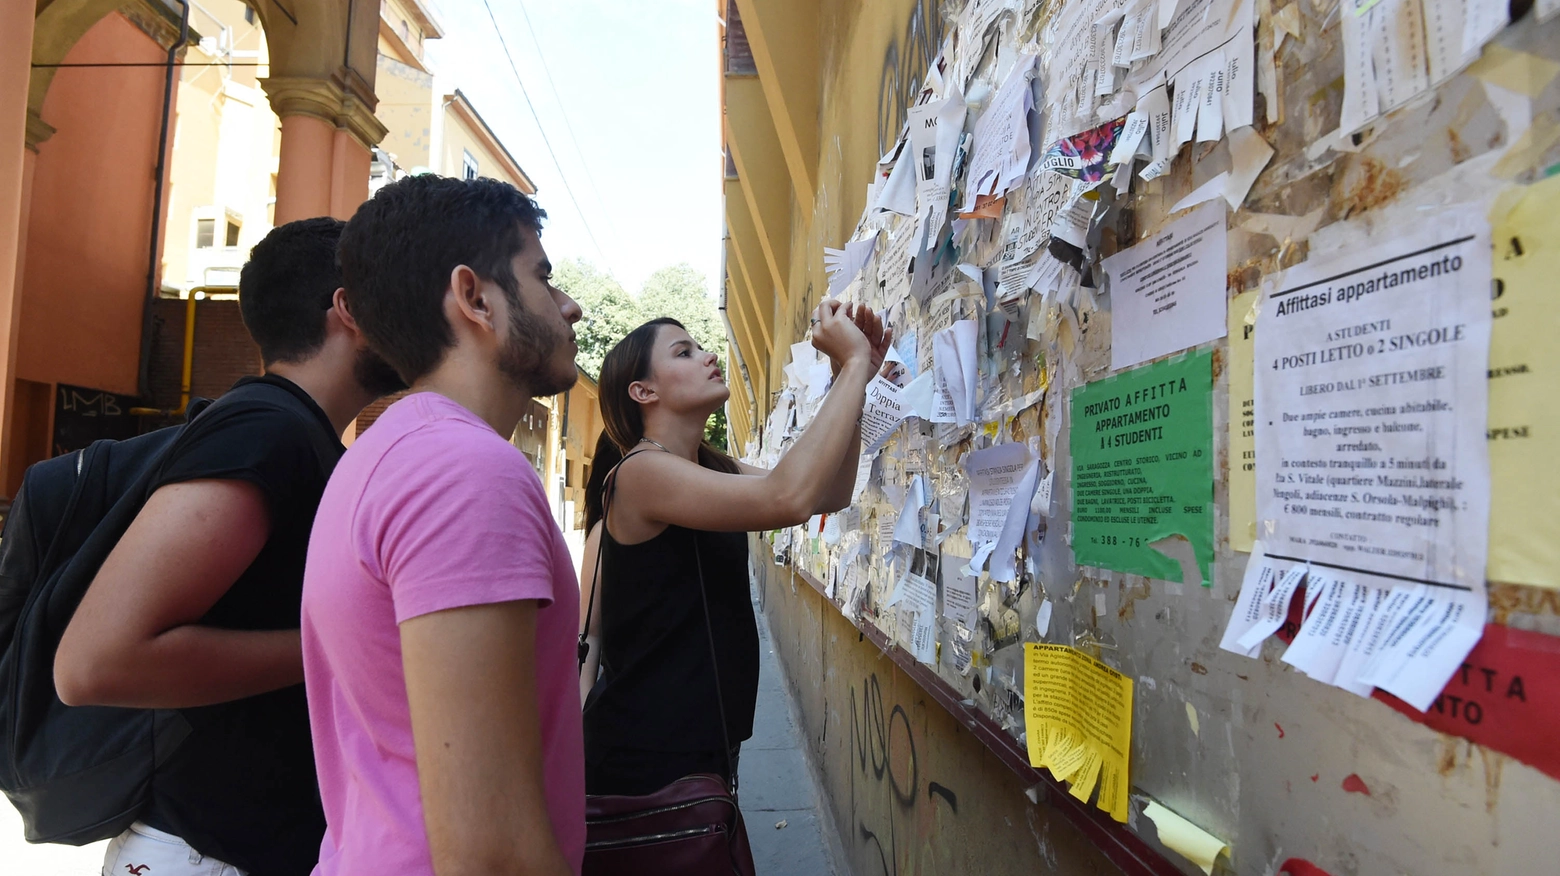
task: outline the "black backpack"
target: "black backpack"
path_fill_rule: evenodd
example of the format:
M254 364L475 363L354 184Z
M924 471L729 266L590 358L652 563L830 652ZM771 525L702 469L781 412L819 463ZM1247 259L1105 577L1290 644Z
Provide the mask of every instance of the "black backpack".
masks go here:
M136 820L148 801L152 775L191 731L180 711L65 705L57 697L53 676L55 652L68 623L100 567L147 500L150 486L186 427L174 425L127 440L98 440L87 448L30 466L8 514L0 542L0 788L23 816L26 841L81 845L119 835ZM333 459L315 414L286 388L255 381L236 388L214 403L200 398L190 404L187 422L236 398L278 402L297 413L315 444L323 472L328 475Z

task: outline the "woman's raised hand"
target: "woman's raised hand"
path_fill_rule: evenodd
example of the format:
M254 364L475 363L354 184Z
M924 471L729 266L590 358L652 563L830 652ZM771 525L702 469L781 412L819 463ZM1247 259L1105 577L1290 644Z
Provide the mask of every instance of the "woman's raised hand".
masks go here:
M860 304L850 305L853 310L852 319L871 345L871 362L874 372L881 368L892 341L892 329L884 326L880 318L867 306Z
M821 302L815 314L812 330L812 342L815 348L829 357L836 371L854 359L860 359L865 366L871 364L875 346L858 326L852 314L838 300L826 300Z

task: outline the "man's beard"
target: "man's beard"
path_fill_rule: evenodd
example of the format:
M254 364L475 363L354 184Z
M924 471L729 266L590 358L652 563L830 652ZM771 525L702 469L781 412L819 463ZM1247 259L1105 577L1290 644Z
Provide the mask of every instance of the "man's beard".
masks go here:
M377 398L407 389L407 385L389 363L368 347L361 348L353 365L353 375L356 382L367 392Z
M571 362L566 374L552 372L552 360L563 337L526 310L515 295L510 298L510 340L499 353L497 365L503 374L533 397L547 397L566 391L576 383L578 372Z

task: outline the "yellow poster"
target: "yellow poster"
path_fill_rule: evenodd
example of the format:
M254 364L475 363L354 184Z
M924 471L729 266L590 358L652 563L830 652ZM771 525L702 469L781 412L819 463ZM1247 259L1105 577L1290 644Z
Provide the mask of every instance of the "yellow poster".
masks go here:
M1553 332L1560 319L1560 295L1555 294L1560 262L1560 176L1527 187L1525 193L1505 217L1493 216L1493 317L1490 354L1488 436L1491 479L1490 535L1487 576L1491 580L1560 589L1560 539L1555 538L1555 521L1560 518L1560 406L1554 404L1556 379L1560 377L1560 349Z
M1127 822L1129 789L1128 770L1131 737L1133 689L1131 680L1083 652L1068 646L1026 642L1025 685L1025 724L1030 765L1050 770L1058 781L1071 782L1071 795L1086 802L1097 786L1100 790L1096 805L1119 822Z
M1228 477L1230 526L1229 535L1231 549L1251 553L1256 534L1255 513L1256 493L1255 470L1256 454L1254 436L1254 346L1255 316L1253 309L1259 299L1260 290L1253 289L1240 294L1230 301L1228 312L1229 376L1228 453L1229 467Z

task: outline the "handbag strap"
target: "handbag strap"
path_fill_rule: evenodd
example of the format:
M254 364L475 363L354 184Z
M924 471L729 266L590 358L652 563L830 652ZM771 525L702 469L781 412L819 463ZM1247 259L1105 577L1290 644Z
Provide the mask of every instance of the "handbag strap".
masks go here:
M721 682L721 675L715 647L707 594L702 569L702 558L698 543L698 531L691 531L693 535L694 553L711 661L714 671L716 699L720 717L721 737L723 741L723 752L728 768L728 783L734 802L737 800L738 776L733 762Z
M689 530L693 537L695 566L700 588L701 603L711 663L714 672L716 700L719 714L723 756L728 767L728 785L734 803L737 799L738 779L731 748L718 659L714 641L713 630L702 566L702 560L697 530ZM602 537L599 543L596 570L591 587L591 598L587 604L585 623L579 638L578 656L581 673L589 653L587 637L593 612L597 588L600 583L604 566L604 556L610 535L607 529L611 498L615 491L615 477L622 464L635 455L652 451L645 447L625 455L606 476L603 490Z
M604 479L602 501L602 516L600 521L602 528L602 537L598 543L597 562L591 586L591 597L588 601L584 624L580 633L577 651L578 657L578 672L582 674L589 655L589 644L587 640L596 600L596 591L601 579L604 563L604 556L609 536L607 532L607 516L612 495L615 491L615 478L620 466L634 455L644 452L649 452L649 448L635 450L621 458L608 473Z

